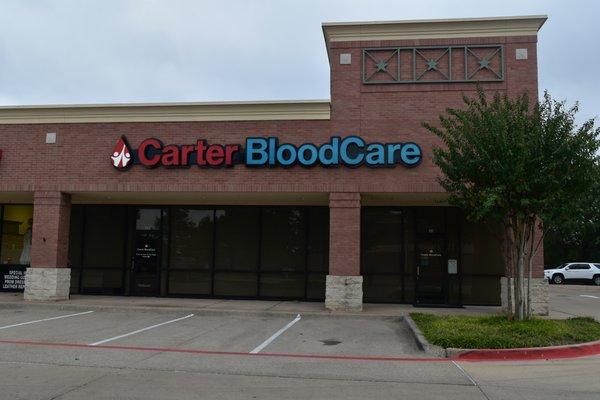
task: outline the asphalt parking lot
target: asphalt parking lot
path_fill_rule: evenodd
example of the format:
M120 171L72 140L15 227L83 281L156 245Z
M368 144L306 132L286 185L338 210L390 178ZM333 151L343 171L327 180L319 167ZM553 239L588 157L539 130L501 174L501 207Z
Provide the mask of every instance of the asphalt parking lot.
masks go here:
M567 318L575 316L591 316L600 322L600 287L588 284L565 284L561 285L549 285L550 317L555 318Z
M419 351L397 317L305 315L206 311L118 309L102 308L74 309L58 306L3 305L0 310L0 399L199 399L356 399L375 398L440 399L597 399L600 392L600 356L571 360L522 362L455 362L444 359L433 359ZM580 295L596 296L600 288L591 287L551 286L551 306L560 305L562 310L552 310L564 316L588 313L600 299Z

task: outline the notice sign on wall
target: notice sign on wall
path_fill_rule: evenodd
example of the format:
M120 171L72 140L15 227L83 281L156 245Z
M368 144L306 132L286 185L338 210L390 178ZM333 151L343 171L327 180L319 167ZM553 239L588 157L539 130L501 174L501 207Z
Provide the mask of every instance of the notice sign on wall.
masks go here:
M2 272L0 276L1 291L14 292L20 292L24 291L25 285L25 273L26 267L17 265L4 265L0 268Z

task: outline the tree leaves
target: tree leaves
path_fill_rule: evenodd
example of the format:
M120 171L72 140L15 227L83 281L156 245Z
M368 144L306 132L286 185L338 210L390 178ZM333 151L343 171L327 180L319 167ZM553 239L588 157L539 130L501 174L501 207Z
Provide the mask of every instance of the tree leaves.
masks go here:
M597 168L600 130L594 128L594 120L587 121L578 128L575 124L575 116L578 110L578 104L568 109L564 102L554 101L546 91L542 102L531 105L526 94L513 99L497 93L489 100L484 91L479 88L476 97L471 98L464 96L464 109L448 109L446 114L439 117L439 128L424 122L423 126L441 139L444 146L433 149L434 161L444 174L439 183L450 193L452 203L465 209L470 217L476 220L489 219L500 220L509 215L525 218L542 218L547 229L576 217L581 212L576 205L589 190L593 182L589 172Z

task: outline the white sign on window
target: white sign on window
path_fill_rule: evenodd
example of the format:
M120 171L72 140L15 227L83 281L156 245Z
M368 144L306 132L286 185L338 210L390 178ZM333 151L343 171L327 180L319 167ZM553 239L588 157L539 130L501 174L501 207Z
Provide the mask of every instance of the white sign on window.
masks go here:
M456 259L448 259L448 274L456 274L458 273L457 268L458 264Z

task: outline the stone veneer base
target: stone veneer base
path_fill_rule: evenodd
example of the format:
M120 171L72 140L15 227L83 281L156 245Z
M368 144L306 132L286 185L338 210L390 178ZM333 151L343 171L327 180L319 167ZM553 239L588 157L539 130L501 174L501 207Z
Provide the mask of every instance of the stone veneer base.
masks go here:
M363 289L362 291L363 280L363 276L342 276L328 275L326 278L326 293L325 306L328 310L337 311L362 311L363 299Z
M25 276L25 282L24 299L32 301L42 301L65 300L69 298L70 284L70 268L27 268Z
M533 315L541 315L545 316L549 314L548 282L546 278L532 278L531 287L531 303ZM503 311L508 313L508 305L507 286L509 281L507 277L501 277L501 302ZM513 299L512 303L514 309L514 292L512 295ZM525 285L527 285L527 278L525 278Z

